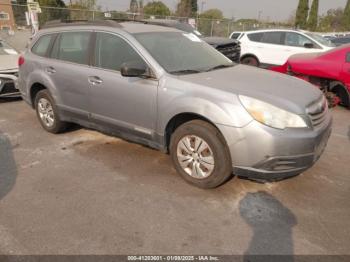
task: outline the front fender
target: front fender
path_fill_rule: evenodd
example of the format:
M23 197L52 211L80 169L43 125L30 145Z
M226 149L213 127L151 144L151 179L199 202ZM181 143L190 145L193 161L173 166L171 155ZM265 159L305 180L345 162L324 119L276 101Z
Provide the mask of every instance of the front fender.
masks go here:
M201 97L181 97L174 100L169 104L165 105L159 109L159 118L158 133L163 134L165 131L167 124L177 115L185 113L189 113L197 115L207 119L214 124L218 125L222 125L234 127L242 127L250 123L253 119L243 107L240 103L238 98L232 95L232 102L229 103L224 101L220 102L216 104L205 98Z

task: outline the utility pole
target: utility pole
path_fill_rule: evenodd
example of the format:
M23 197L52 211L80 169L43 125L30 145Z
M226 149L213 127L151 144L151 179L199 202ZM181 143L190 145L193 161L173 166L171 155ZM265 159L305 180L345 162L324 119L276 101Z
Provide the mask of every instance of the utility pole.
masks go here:
M206 3L207 2L203 1L201 3L201 13L205 12L204 11L204 7Z

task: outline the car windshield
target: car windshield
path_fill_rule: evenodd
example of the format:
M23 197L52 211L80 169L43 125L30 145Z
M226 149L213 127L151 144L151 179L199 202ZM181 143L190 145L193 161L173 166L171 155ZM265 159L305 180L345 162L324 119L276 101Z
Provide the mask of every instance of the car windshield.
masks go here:
M0 40L0 55L16 55L17 53L13 48L4 42L5 41Z
M328 47L335 47L335 45L329 40L317 34L311 33L306 33L306 35L307 35L311 38L315 40L321 44Z
M226 67L230 67L235 65L234 63L212 47L193 34L180 32L156 32L152 33L138 33L133 36L144 46L153 57L168 73L175 74L187 74L198 73L206 71L214 70Z

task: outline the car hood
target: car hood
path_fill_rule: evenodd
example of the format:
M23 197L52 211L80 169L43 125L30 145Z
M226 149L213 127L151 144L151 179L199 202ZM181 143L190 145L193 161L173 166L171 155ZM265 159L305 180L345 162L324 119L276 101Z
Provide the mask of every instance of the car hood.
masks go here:
M209 44L213 46L218 46L232 44L238 44L240 43L236 40L227 38L219 37L203 37L202 40Z
M323 53L301 53L303 54L298 54L291 56L288 60L288 62L292 62L307 61L312 60L320 56Z
M238 65L233 67L224 69L197 74L185 75L179 77L181 80L208 87L222 90L233 94L249 96L271 104L297 114L306 114L306 107L310 106L311 104L321 98L322 94L320 90L314 86L302 80L278 73L243 65Z
M18 55L1 55L0 58L0 73L9 71L18 70Z

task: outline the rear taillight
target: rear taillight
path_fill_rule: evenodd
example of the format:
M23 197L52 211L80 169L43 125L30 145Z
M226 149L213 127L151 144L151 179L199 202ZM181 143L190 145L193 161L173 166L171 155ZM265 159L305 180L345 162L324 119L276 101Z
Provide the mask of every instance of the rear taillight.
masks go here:
M25 60L23 56L20 56L18 60L18 65L19 67L23 65L25 62Z

